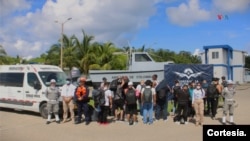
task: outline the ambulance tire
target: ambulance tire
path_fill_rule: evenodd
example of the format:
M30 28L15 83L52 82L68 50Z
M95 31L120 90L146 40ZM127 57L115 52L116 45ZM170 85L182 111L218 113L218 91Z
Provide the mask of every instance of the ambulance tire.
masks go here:
M46 119L48 115L47 104L48 103L43 103L40 107L40 114L42 117L42 118Z

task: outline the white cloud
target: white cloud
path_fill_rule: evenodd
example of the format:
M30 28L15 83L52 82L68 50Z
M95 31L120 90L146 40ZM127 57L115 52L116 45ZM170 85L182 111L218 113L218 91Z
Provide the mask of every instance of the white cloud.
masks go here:
M1 0L0 3L1 12L0 16L2 19L2 17L7 15L13 12L14 11L19 11L26 10L30 8L30 3L25 0Z
M219 10L217 11L226 12L241 12L249 9L250 7L250 0L213 0L214 6Z
M9 55L23 54L25 56L31 55L35 57L48 50L52 44L57 42L60 37L61 31L61 25L53 21L57 20L61 23L70 17L73 19L64 24L64 33L69 36L74 34L79 37L80 41L82 38L82 29L84 29L87 34L95 36L95 40L102 42L111 41L119 45L119 43L123 43L129 39L123 38L134 33L140 29L147 26L148 19L155 13L155 6L154 8L155 1L149 0L136 0L138 1L130 0L78 0L59 0L55 1L51 0L47 0L41 9L36 9L24 14L16 16L10 16L15 12L19 13L14 9L5 12L9 16L5 16L4 22L1 23L0 30L0 41ZM27 9L29 5L27 4L23 6L19 4L20 5L19 9ZM13 5L12 1L5 0L6 5ZM23 49L29 49L28 51L24 51Z
M194 54L193 52L193 56L199 56L200 54L200 49L195 49Z
M169 19L169 21L173 23L181 26L190 26L196 23L197 22L201 21L205 21L209 20L210 16L210 12L200 8L199 1L200 0L189 0L188 4L184 3L182 3L177 7L170 7L166 9L166 13Z

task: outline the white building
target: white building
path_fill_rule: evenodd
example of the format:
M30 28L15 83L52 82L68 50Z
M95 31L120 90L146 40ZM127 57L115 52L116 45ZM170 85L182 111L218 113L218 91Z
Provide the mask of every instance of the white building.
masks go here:
M204 46L203 48L205 52L201 53L201 56L202 64L213 64L214 66L214 77L222 78L220 77L225 75L226 79L230 79L237 83L245 83L246 81L245 74L245 70L244 66L245 64L245 60L246 52L237 50L233 50L233 48L228 45L214 45L210 46Z

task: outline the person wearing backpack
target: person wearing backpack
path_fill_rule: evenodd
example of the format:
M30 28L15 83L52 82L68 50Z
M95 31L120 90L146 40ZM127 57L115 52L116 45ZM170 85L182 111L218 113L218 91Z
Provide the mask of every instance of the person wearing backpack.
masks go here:
M161 115L162 112L162 117L165 123L167 121L167 117L168 111L167 112L168 106L168 93L170 92L170 88L168 84L163 80L163 82L162 80L158 86L160 86L162 82L163 84L164 82L163 87L160 88L156 87L156 106L155 115L156 121L160 119Z
M109 84L107 81L104 85L104 90L103 88L102 93L100 99L100 106L101 110L99 114L99 120L98 120L100 124L104 124L104 125L108 124L108 122L107 118L109 114L110 109L112 109L112 93L110 89L109 91Z
M203 99L205 96L205 92L203 88L202 90L201 84L199 82L196 84L196 88L193 90L192 97L192 106L194 107L195 111L195 122L196 120L195 125L198 126L200 124L202 127L204 120L204 103Z
M181 90L180 88L179 91L177 93L178 102L178 106L176 112L177 110L177 116L176 114L175 121L176 119L175 123L180 124L180 123L183 124L188 124L187 118L188 116L188 104L190 96L188 88L188 85L184 85Z
M146 80L145 85L146 85L145 88L142 89L141 101L143 106L143 123L145 124L149 124L149 125L153 124L153 107L156 103L156 94L155 89L151 87L152 83L152 81L150 80Z
M118 121L124 121L123 116L124 118L124 105L125 101L122 87L121 83L118 83L117 89L114 93L113 104L114 107L113 108L115 113L114 113L115 115L115 119L113 120Z
M128 85L128 89L125 94L126 110L127 120L130 126L131 125L132 125L136 123L137 121L137 108L136 101L137 101L135 88L133 86L133 82L129 82Z
M79 81L79 85L76 87L74 95L75 101L77 105L77 113L78 111L77 116L78 116L76 122L75 120L75 124L77 124L81 123L82 119L82 111L84 112L85 120L85 125L89 125L90 121L89 108L88 103L89 99L88 95L89 97L89 90L85 84L86 82L86 77L80 77Z
M173 116L177 115L176 114L177 104L177 93L181 88L180 84L178 80L174 80L176 81L173 83L175 83L172 89L173 99L173 103L174 103L172 111L173 112Z
M207 111L209 115L211 111L211 114L212 112L211 118L214 120L217 113L217 109L218 105L219 94L221 94L222 90L220 85L219 84L219 78L213 78L211 84L208 86L207 91Z

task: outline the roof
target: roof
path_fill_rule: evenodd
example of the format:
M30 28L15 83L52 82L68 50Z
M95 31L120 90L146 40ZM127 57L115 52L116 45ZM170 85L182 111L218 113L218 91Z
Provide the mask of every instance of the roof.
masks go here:
M232 51L233 49L231 46L227 45L211 45L209 46L203 46L203 48L204 50L211 49L219 48L228 49Z

